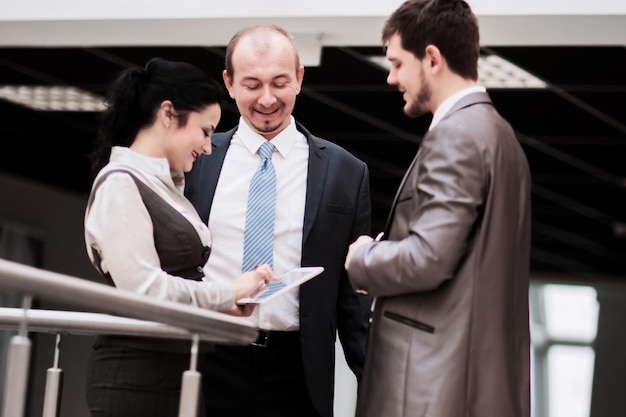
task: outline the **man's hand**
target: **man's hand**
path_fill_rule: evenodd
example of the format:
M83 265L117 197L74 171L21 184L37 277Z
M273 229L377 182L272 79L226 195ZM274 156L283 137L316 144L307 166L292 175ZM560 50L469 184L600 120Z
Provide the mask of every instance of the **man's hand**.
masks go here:
M373 241L379 241L384 236L384 232L380 232L375 239L370 236L366 235L362 235L357 238L349 247L349 248L344 265L345 269L347 270L351 259L353 255L358 249L360 247L365 244L369 243Z
M353 255L357 250L357 249L363 245L371 242L374 240L371 236L365 235L361 235L351 244L350 244L349 248L344 265L347 271L351 259Z

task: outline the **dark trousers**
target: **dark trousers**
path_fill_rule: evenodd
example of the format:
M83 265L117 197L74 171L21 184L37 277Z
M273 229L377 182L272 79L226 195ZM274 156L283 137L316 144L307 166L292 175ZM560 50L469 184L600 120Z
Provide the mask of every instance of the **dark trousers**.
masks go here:
M310 400L304 376L300 347L299 332L271 332L267 347L249 346L217 346L214 352L206 354L200 364L203 380L203 397L207 417L319 417Z
M101 346L94 349L89 359L87 370L86 393L88 408L92 417L176 417L178 413L181 385L183 373L190 368L190 354L158 352L130 348L110 346ZM200 409L198 416L204 416L204 410Z

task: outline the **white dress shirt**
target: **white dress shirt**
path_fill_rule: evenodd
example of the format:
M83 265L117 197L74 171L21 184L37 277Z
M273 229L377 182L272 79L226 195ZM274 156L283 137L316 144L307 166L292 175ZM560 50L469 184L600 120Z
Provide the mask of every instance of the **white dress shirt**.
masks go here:
M266 139L255 132L240 118L238 128L230 143L218 181L209 218L208 224L213 240L213 248L207 264L209 275L231 281L242 273L243 243L249 184L260 163L260 157L256 151ZM309 152L306 138L296 129L295 122L292 116L289 126L271 140L275 147L272 159L276 174L277 185L273 261L273 269L277 276L301 265L302 243ZM256 308L250 319L261 328L269 330L299 330L299 309L298 288L284 295Z
M429 131L433 129L439 122L451 109L460 99L470 94L480 92L486 92L486 88L482 86L477 85L463 89L444 100L437 109L434 114L429 128Z
M89 257L93 260L92 247L100 252L102 260L101 266L104 272L108 272L117 287L153 297L157 299L197 305L206 309L219 310L229 309L234 304L235 292L232 284L211 279L205 266L205 282L199 282L170 275L162 270L153 237L153 223L134 181L127 173L113 173L108 176L97 189L91 206L85 214L85 240ZM195 228L203 244L211 247L211 235L192 205L183 194L184 178L181 173L172 173L165 158L152 158L137 153L126 147L113 147L109 163L100 172L96 180L106 172L116 169L123 169L131 172L186 218Z

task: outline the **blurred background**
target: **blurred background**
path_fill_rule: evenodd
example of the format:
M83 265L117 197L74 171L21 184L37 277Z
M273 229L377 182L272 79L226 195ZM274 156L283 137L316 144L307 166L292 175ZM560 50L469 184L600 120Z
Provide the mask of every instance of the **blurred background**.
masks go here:
M99 2L24 0L17 4L0 0L0 118L2 125L0 149L0 256L70 275L98 280L87 258L83 243L82 218L90 185L87 152L91 149L106 87L123 68L143 65L154 56L193 63L221 81L226 43L239 28L256 23L276 23L294 34L305 67L304 87L293 113L312 133L338 143L369 164L373 210L372 234L382 230L397 188L429 124L430 116L410 120L402 113L402 95L386 84L387 68L379 37L385 18L402 2L397 0L292 2L279 0L259 2L241 0L217 3L198 0ZM529 0L525 1L468 1L479 18L481 33L480 83L486 86L497 109L513 126L528 158L533 178L532 285L530 292L533 345L533 417L576 417L620 415L625 406L626 368L626 334L622 324L626 311L626 8L624 1L602 0L591 3ZM89 337L67 336L60 362L68 368L61 416L84 416L81 359L91 347ZM52 361L52 335L37 334L29 413L40 413L42 374ZM355 394L354 379L340 359L337 370L337 417L352 416ZM239 115L229 100L217 131L233 128ZM15 305L20 299L0 293L1 305ZM38 307L64 308L39 299Z

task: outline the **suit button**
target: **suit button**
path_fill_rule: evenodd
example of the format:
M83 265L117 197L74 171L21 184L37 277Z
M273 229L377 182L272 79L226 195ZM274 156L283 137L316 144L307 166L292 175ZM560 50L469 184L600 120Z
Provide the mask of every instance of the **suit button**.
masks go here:
M203 267L201 266L197 266L197 272L203 272Z

